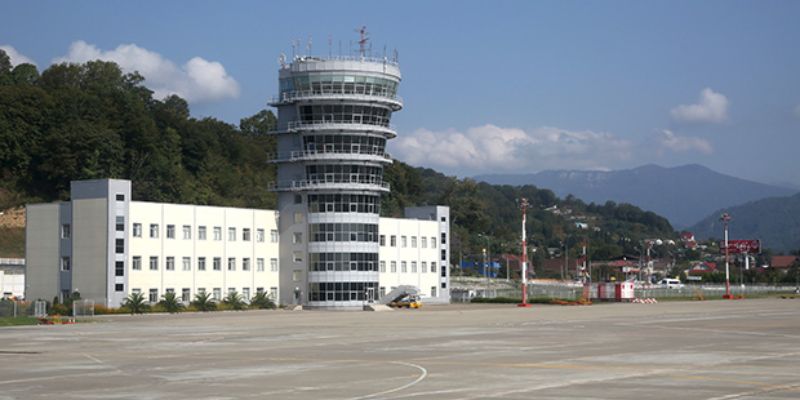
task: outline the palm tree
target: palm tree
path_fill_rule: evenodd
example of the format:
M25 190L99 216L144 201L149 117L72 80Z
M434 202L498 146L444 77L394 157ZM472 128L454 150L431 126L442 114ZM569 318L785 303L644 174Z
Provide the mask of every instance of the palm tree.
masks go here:
M240 295L235 291L231 291L228 295L223 301L225 305L234 310L242 310L245 308L246 304Z
M212 311L216 309L216 304L209 293L196 293L194 301L191 302L191 305L195 307L199 311L203 312Z
M255 296L251 299L250 304L252 308L263 309L276 309L276 304L267 293L262 291L263 292L257 292Z
M143 293L132 293L125 299L122 305L128 309L132 314L140 314L145 312L149 307L146 303Z
M167 292L162 296L162 300L159 303L167 312L172 313L177 313L183 310L184 306L177 298L174 292Z

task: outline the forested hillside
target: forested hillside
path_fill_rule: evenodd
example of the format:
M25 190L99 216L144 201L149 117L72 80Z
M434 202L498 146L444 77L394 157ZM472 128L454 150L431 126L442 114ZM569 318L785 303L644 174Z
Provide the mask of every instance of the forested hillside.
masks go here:
M143 84L143 78L137 74L124 74L115 63L97 61L81 64L60 64L51 66L39 73L33 65L22 64L12 68L7 57L0 49L0 210L31 202L67 199L71 179L123 178L133 180L134 200L156 201L266 208L275 208L275 195L265 189L275 176L274 166L266 162L267 154L274 152L275 139L265 133L275 124L275 115L265 110L244 119L236 126L212 118L192 119L186 101L174 95L158 101ZM561 201L551 191L529 186L492 185L448 177L430 169L414 168L397 160L385 170L385 179L392 184L392 193L384 198L383 215L400 216L405 205L448 204L452 210L454 258L479 252L486 239L478 234L490 235L491 252L518 251L519 217L516 199L525 195L531 202L528 228L531 243L538 247L558 247L564 240L571 246L585 239L592 241L591 250L598 259L634 253L638 241L644 238L672 236L674 232L666 219L633 206L608 203L602 206L587 204L570 196Z

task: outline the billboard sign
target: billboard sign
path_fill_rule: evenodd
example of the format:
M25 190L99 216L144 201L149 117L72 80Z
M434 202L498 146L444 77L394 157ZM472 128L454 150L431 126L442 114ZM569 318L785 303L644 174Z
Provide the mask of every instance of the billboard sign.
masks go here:
M760 240L728 240L728 252L731 254L740 254L744 253L751 254L756 254L760 253L761 248L760 244ZM725 245L724 241L720 241L719 245L721 253L724 254L725 252Z

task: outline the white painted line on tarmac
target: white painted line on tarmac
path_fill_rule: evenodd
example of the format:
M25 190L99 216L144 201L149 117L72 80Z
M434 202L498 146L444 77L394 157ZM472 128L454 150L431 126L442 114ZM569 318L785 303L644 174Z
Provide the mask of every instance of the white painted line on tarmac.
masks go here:
M372 398L400 391L406 389L415 385L423 380L427 377L428 371L423 367L419 365L400 361L392 362L390 363L394 364L403 365L415 368L422 372L420 376L413 381L402 386L387 390L358 397L351 398L351 400L359 400Z
M786 385L782 385L769 387L763 389L737 393L723 396L709 398L706 400L728 400L735 399L747 396L748 397L769 393L794 390L800 388L800 384L790 384Z

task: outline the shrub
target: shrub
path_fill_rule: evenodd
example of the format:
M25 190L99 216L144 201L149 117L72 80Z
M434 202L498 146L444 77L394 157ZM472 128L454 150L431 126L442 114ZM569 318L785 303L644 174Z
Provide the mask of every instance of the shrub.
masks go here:
M216 310L217 305L208 293L197 293L195 297L194 301L191 302L191 306L198 311L204 312Z
M276 305L269 295L264 292L259 292L250 300L250 307L257 309L275 309Z
M65 305L61 304L56 304L51 307L51 309L49 315L59 315L64 316L69 315L70 311Z
M131 293L125 300L122 305L132 314L139 314L143 313L149 309L149 305L145 303L144 295L140 293Z
M131 312L126 308L122 307L118 308L108 307L101 304L97 304L94 308L95 315L121 314Z
M229 293L223 301L223 303L228 309L237 310L243 310L247 305L240 295L235 291L229 292Z
M171 313L177 313L183 311L184 305L179 301L174 293L168 292L163 295L161 300L158 304L165 311Z

